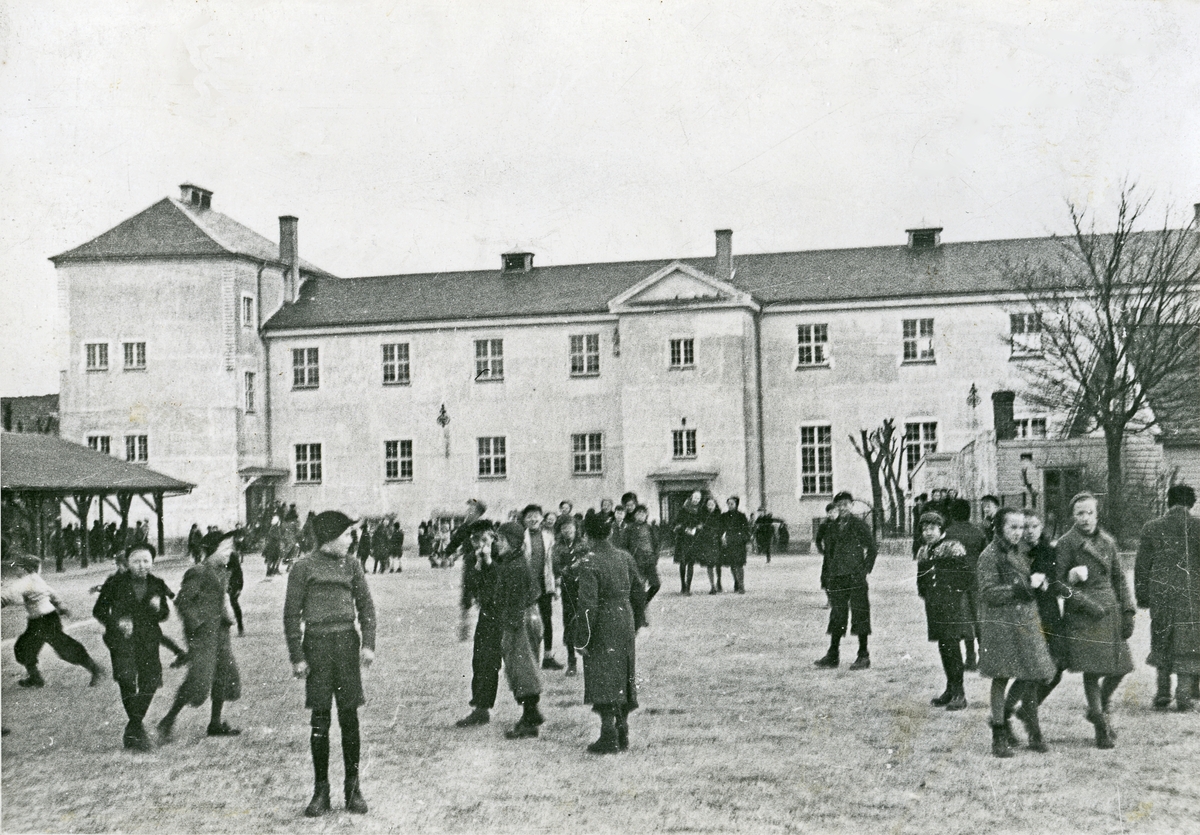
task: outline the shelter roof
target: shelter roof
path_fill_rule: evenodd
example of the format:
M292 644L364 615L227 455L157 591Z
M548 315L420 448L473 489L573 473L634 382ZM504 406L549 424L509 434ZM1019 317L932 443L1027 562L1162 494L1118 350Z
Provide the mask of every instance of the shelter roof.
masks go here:
M167 197L86 243L51 258L56 265L63 262L144 258L211 257L231 255L281 265L279 245L225 215L208 208L201 208ZM300 264L303 272L329 277L333 275L301 258Z
M3 432L0 436L0 485L4 490L58 493L113 493L118 492L147 493L160 492L178 494L188 493L195 485L172 478L140 465L127 463L105 454L54 436L35 434Z
M343 279L315 279L305 282L299 300L283 306L263 327L267 330L278 330L485 318L608 313L608 302L675 261L713 276L716 258L703 257L536 267L526 272L506 273L496 270L442 272ZM733 259L734 274L729 282L766 308L775 304L861 301L951 295L971 295L1014 292L1000 268L1007 261L1056 257L1062 244L1052 237L967 243L950 243L928 250L912 250L905 246L736 255Z

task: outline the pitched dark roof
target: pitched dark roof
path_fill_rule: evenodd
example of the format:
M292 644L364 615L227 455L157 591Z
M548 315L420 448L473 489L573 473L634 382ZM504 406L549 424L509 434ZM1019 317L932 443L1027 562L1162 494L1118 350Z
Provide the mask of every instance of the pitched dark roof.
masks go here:
M237 256L280 265L278 245L225 215L210 209L203 209L169 198L165 198L88 242L51 258L56 265L63 262L142 258ZM301 258L301 271L315 275L332 277L329 273Z
M675 260L711 274L716 264L713 257L538 267L528 272L505 274L499 270L447 272L331 280L317 279L306 282L299 300L280 309L263 327L268 330L537 315L606 313L608 301ZM933 250L912 250L904 246L735 255L733 284L751 294L761 304L836 302L944 295L971 295L1014 291L998 269L1004 261L1056 256L1062 244L1052 238L945 244Z
M72 492L106 492L127 491L135 493L150 493L160 491L170 494L189 493L194 486L141 466L120 461L114 457L54 436L4 432L0 436L0 486L5 490L26 490L67 493Z

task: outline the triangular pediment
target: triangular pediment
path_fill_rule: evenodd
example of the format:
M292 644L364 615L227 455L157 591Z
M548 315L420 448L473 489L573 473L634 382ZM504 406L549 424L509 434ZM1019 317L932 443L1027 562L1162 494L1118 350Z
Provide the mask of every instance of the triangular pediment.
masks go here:
M729 307L751 306L754 310L758 307L749 294L730 284L682 262L676 261L648 276L624 292L609 301L610 312L665 309L663 308L708 306Z

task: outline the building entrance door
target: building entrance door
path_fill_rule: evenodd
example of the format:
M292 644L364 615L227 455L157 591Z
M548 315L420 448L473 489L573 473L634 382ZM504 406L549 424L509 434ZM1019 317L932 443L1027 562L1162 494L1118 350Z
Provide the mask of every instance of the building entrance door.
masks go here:
M1045 528L1048 536L1053 539L1067 532L1073 524L1070 508L1070 499L1083 490L1084 480L1083 467L1044 469Z
M274 505L275 499L275 487L273 483L259 481L245 490L246 511L246 519L247 525L253 527L259 520L265 508Z

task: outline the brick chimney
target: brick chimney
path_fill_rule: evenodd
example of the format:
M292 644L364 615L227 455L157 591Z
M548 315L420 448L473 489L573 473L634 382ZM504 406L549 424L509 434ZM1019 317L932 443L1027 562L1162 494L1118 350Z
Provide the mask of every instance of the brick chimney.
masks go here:
M940 245L940 233L944 231L942 227L925 227L921 228L913 228L905 230L908 237L908 249L913 250L928 250L937 249Z
M994 391L992 395L995 437L997 441L1012 440L1016 438L1016 425L1014 419L1014 409L1015 393L1011 391Z
M729 282L732 278L733 273L732 258L732 230L723 229L715 231L716 247L715 277L719 280Z
M291 216L279 216L280 230L279 244L280 252L279 259L285 266L285 275L284 279L285 293L285 301L294 302L299 298L300 284L298 247L298 218Z
M1200 203L1196 203L1194 206L1194 221L1196 226L1200 229Z

